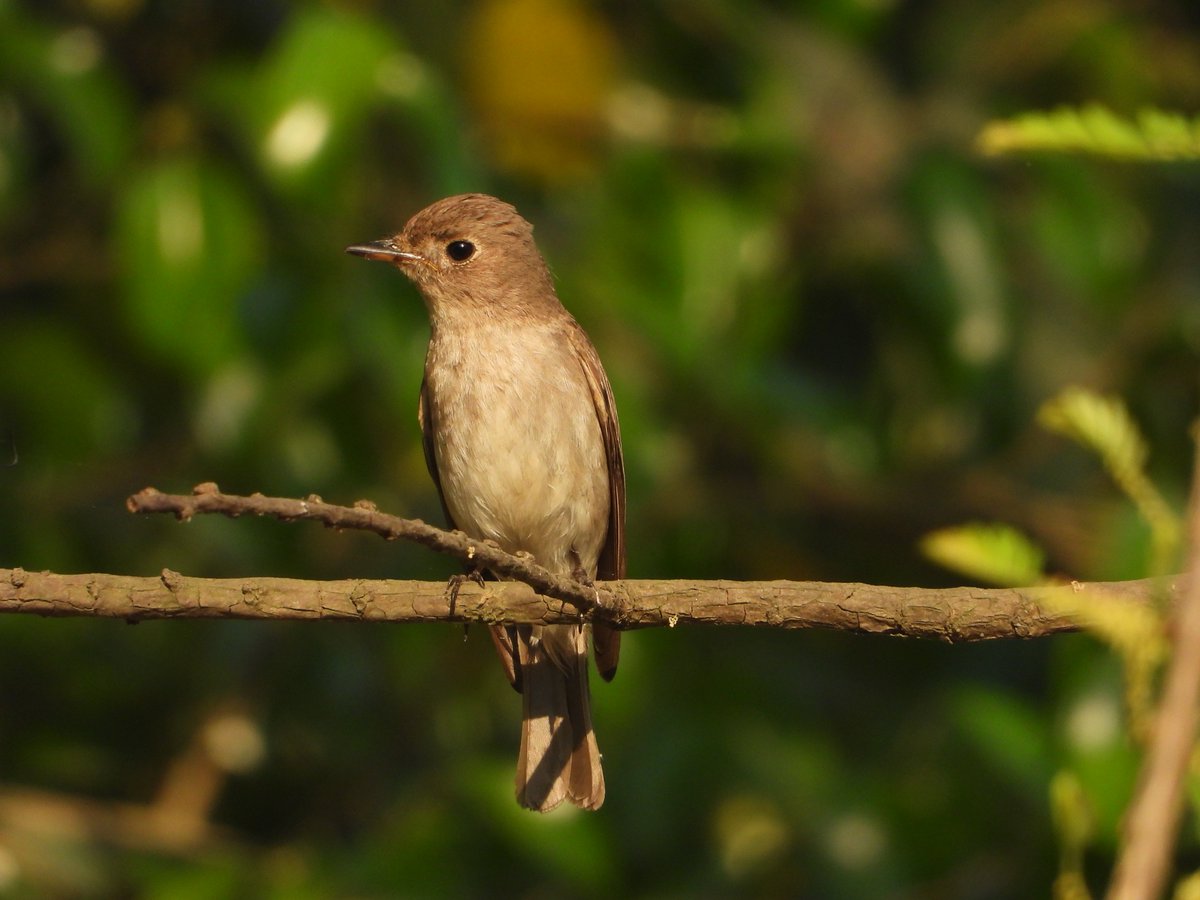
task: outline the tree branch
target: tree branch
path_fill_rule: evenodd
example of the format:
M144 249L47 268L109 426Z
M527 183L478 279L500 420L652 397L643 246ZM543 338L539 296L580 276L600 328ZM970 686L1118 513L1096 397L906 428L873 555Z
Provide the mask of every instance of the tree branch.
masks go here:
M1007 638L1032 638L1079 629L1061 603L1065 592L1075 603L1144 602L1177 596L1183 580L1150 580L1014 589L888 587L849 583L772 581L766 582L632 580L606 583L601 588L616 600L611 610L593 609L584 619L599 614L622 629L685 625L739 625L789 629L818 628L959 642ZM0 569L0 613L121 618L130 621L166 618L230 618L280 620L322 619L403 622L557 623L579 621L578 611L519 582L464 583L452 601L443 582L372 580L313 581L279 578L210 579L187 577L166 569L157 577L81 574L30 573L20 569Z
M543 594L570 603L581 613L596 605L610 611L618 601L607 593L550 572L539 565L528 554L510 555L493 542L474 539L459 531L448 532L415 519L405 519L378 511L374 503L360 499L351 508L326 503L316 494L303 500L268 497L258 493L247 496L222 494L215 483L208 482L194 486L192 495L169 495L148 487L126 499L127 508L134 513L171 513L184 522L197 513L217 513L236 518L244 514L274 517L283 521L312 520L334 528L370 531L388 540L404 539L457 558L472 566L523 582Z
M1125 817L1123 841L1108 894L1109 900L1152 900L1163 895L1184 802L1184 781L1194 752L1200 691L1200 578L1192 578L1190 586L1181 596L1171 658L1154 723L1150 746L1143 762L1136 793ZM1195 572L1200 564L1200 445L1198 441L1194 465L1192 490L1189 506L1188 572Z

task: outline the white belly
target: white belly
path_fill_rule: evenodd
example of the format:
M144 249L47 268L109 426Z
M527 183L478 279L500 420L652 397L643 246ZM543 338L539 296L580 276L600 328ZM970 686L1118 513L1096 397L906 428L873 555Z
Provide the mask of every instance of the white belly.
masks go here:
M472 535L492 539L511 552L526 550L541 564L554 571L569 574L577 563L592 577L606 535L609 507L608 478L602 437L587 380L565 341L551 334L489 336L486 331L472 331L467 343L441 335L431 344L427 373L429 399L437 411L434 450L446 505L457 527Z

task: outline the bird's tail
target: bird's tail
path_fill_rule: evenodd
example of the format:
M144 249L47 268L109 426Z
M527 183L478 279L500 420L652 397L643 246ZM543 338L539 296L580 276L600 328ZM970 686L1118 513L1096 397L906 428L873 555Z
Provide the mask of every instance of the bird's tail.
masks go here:
M591 721L587 666L587 636L584 628L577 625L557 625L535 629L525 625L517 628L517 650L520 658L523 719L516 779L517 801L524 807L545 813L567 800L584 809L598 809L604 800L605 788L600 756Z

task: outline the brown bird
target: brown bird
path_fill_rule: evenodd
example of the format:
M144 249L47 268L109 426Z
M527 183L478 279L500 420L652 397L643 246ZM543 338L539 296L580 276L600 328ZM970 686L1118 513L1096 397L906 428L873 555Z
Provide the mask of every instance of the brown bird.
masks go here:
M417 285L428 309L431 331L418 410L426 459L450 526L482 539L491 539L510 552L527 551L546 569L585 581L625 577L625 485L620 434L614 398L601 362L587 335L559 301L548 269L534 242L531 226L510 204L480 193L446 198L417 213L391 238L347 248L348 253L393 264ZM585 809L598 809L605 797L605 785L590 713L586 625L491 626L492 636L511 684L523 695L523 722L516 780L517 800L523 807L546 812L567 799ZM616 673L620 633L598 623L592 630L597 669L606 681Z

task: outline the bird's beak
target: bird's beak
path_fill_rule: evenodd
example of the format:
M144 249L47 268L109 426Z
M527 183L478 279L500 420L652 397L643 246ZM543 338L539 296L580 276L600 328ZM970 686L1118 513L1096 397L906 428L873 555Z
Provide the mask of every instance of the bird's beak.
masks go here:
M402 265L419 261L423 259L420 255L398 249L393 239L386 239L347 247L345 252L371 260L389 262L398 265Z

